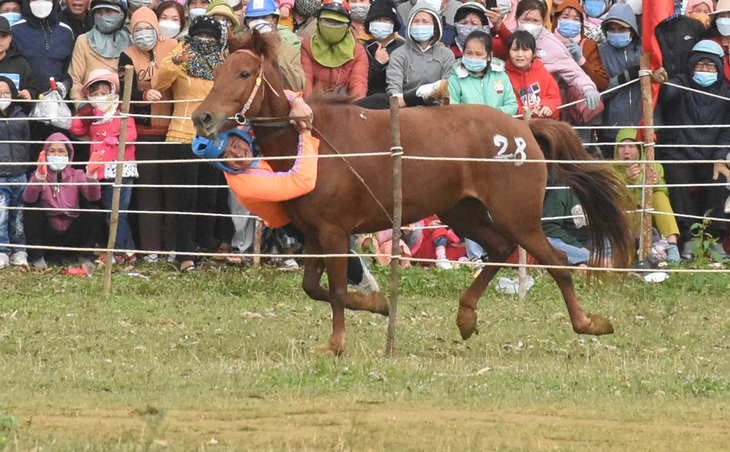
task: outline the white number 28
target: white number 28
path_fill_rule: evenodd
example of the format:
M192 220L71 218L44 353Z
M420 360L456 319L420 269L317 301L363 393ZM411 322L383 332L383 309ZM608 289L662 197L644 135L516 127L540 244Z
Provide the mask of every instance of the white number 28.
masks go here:
M495 158L500 159L512 159L516 160L515 165L518 166L522 165L526 159L526 153L523 151L526 147L526 141L521 137L514 137L514 142L516 146L515 152L510 154L506 154L507 148L509 144L509 139L502 135L496 134L493 140L495 146L500 147Z

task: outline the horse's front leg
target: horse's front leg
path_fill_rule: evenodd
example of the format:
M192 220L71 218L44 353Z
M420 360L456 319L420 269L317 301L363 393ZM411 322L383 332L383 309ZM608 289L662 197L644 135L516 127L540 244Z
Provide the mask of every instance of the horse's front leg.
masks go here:
M332 310L332 317L333 327L332 334L328 342L319 347L318 350L340 355L345 351L346 336L345 316L344 312L348 294L347 289L347 257L324 257L329 285L329 299ZM335 254L346 255L348 251L348 235L335 230L320 231L319 238L322 252L327 255Z

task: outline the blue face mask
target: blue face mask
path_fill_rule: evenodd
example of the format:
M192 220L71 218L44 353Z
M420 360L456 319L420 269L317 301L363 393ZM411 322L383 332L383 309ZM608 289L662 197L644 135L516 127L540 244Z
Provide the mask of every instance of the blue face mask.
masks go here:
M487 64L487 60L483 59L475 59L464 57L462 59L462 64L468 71L476 73L482 71L486 68Z
M696 71L698 72L694 72L693 81L702 87L708 87L712 85L717 82L718 77L718 73L714 72L702 72Z
M617 48L624 48L630 44L631 40L631 32L620 33L608 32L606 35L608 42L613 46Z
M21 19L21 14L19 13L2 13L0 16L2 16L6 18L11 26L13 25Z
M434 27L431 25L417 25L410 28L410 34L413 39L418 42L424 42L428 41L432 39L434 35Z
M581 21L568 20L560 19L558 21L557 30L560 35L564 37L569 39L575 37L580 33L582 25Z
M48 163L49 168L53 171L59 172L65 169L68 164L69 159L68 156L60 156L48 155L46 158Z
M588 17L595 18L599 17L603 12L605 8L605 3L601 0L585 0L583 3L583 9L585 13Z
M371 22L369 29L371 35L377 40L383 40L387 38L393 34L394 29L394 25L390 23L380 22Z

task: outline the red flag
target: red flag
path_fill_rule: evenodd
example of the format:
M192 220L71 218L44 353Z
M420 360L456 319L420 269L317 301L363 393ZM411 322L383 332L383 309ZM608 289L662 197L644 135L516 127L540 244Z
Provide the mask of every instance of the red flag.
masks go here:
M672 15L674 12L674 0L653 0L644 2L642 18L642 30L643 34L642 38L643 48L643 52L651 54L651 66L652 72L661 66L662 62L661 52L655 34L655 27L661 22Z

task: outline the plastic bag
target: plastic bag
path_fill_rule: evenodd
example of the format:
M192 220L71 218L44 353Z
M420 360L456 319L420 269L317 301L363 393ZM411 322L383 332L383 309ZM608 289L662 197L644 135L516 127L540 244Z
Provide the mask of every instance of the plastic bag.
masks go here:
M57 91L51 90L41 95L30 113L30 117L42 121L43 123L52 125L59 128L67 130L71 128L72 122L72 114L70 109Z

